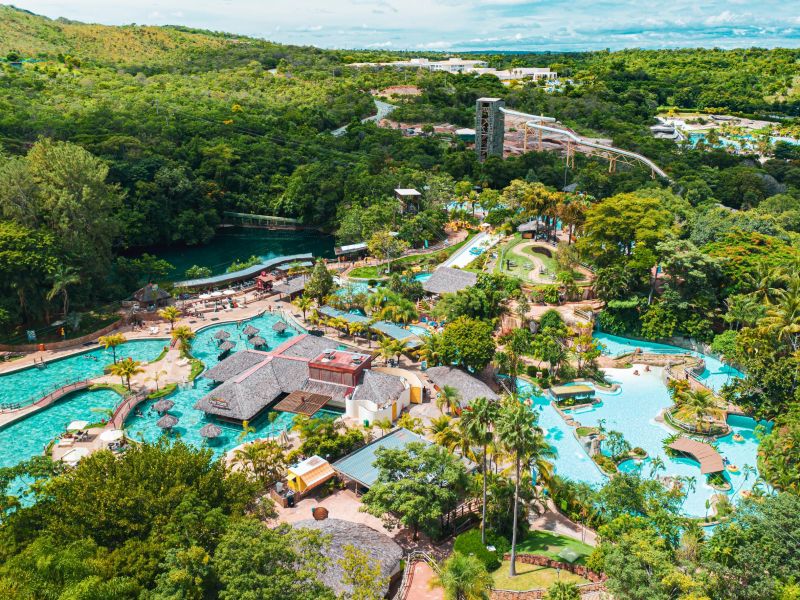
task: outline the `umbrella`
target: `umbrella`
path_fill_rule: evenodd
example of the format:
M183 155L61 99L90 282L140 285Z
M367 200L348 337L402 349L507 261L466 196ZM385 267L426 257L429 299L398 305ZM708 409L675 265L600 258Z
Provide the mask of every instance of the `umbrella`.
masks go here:
M272 327L273 330L279 333L283 333L287 328L286 324L281 321L277 321Z
M119 429L112 429L103 431L98 438L103 442L109 443L121 440L125 436L124 431Z
M226 341L221 344L220 343L219 349L220 351L225 352L230 350L234 348L236 344L235 342Z
M265 346L267 342L266 341L263 337L258 336L254 336L249 340L255 348L256 347Z
M211 298L211 295L207 293L203 293L198 296L198 298L201 300L207 300Z
M165 413L171 409L174 405L174 401L163 399L155 403L152 407L159 413Z
M232 289L227 289L223 291L223 294L227 296L231 296L236 294L236 291Z
M157 426L162 429L169 429L175 426L179 422L178 418L168 414L163 415L157 422Z
M230 333L224 330L221 330L216 333L215 332L214 338L218 340L224 340L228 339L231 335Z
M217 298L223 296L223 292L221 291L215 291L211 293L211 295L212 297Z
M246 336L251 337L255 335L260 331L259 329L252 326L253 325L249 325L244 328L243 332Z
M199 432L200 435L205 438L212 439L219 437L222 433L222 429L218 426L212 423L209 423L202 427Z
M565 547L560 553L559 551L558 557L570 563L574 562L580 558L580 554L573 549L569 547Z
M73 431L79 431L85 429L88 424L88 421L78 420L73 421L67 426L66 431L70 432Z
M82 459L89 455L92 452L87 448L80 447L82 448L73 448L68 452L59 460L73 466L75 465Z

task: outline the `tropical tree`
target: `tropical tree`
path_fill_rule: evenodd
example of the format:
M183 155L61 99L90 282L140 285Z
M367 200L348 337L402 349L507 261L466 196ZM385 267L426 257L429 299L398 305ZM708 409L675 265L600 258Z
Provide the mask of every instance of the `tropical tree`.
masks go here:
M426 361L428 366L438 366L440 363L442 355L440 347L441 347L441 334L436 333L432 333L429 335L424 337L422 345L416 350L417 357L421 360Z
M488 446L494 439L493 426L499 412L499 405L482 396L472 401L462 414L460 426L465 435L470 442L481 446L482 476L482 505L481 536L482 544L486 543L485 531L486 519L487 479L487 456Z
M388 431L392 429L393 425L391 419L387 417L388 418L377 419L372 422L372 425L379 428L381 431L382 435L385 435Z
M443 587L445 600L488 600L494 583L484 564L476 557L472 555L466 555L456 552L441 565L439 573L431 582L431 587Z
M655 456L650 459L649 464L650 478L656 478L659 471L666 471L666 465L661 457Z
M683 409L688 411L693 416L698 429L702 429L704 417L709 414L709 411L715 407L715 400L713 394L707 390L703 389L691 389L681 394L678 400L680 405Z
M580 590L578 588L575 584L564 581L556 581L549 587L544 599L547 600L580 600L581 596Z
M275 440L260 440L243 446L234 452L234 460L242 465L264 488L268 487L283 477L288 465L284 451Z
M179 319L181 315L181 311L177 307L173 306L168 306L158 311L159 316L164 319L170 323L170 331L173 331L175 322Z
M187 349L191 346L191 342L194 338L195 334L188 325L182 325L172 330L171 335L172 340L179 342L182 349Z
M116 348L126 342L127 338L121 333L116 333L98 337L98 342L106 349L112 349L113 362L116 364L117 360L116 353Z
M457 389L451 386L445 385L440 390L437 396L436 401L437 408L443 412L445 408L449 413L454 414L458 413L461 409L461 394Z
M159 382L163 376L167 375L167 371L162 369L163 370L158 370L151 376L147 378L150 381L154 381L156 388L156 392L160 391L159 390Z
M302 311L303 317L305 320L307 311L313 306L314 300L310 296L303 294L305 295L300 296L293 301L293 303L296 307Z
M81 277L73 267L59 264L52 276L52 285L46 296L46 300L50 301L60 294L63 296L63 316L66 317L69 306L69 297L68 288L81 282Z
M451 451L458 447L461 441L459 431L454 427L452 419L446 415L441 415L432 419L429 426L427 427L427 431L434 443L444 447Z
M522 465L533 465L544 482L552 476L552 464L546 460L555 457L555 452L545 439L540 429L536 426L537 414L514 396L506 396L502 402L501 409L496 425L497 435L503 447L514 455L515 477L514 505L510 573L512 577L516 575L516 551L518 527L519 493Z
M144 370L141 366L141 361L136 361L129 357L127 357L114 364L110 365L109 371L112 375L120 377L129 390L131 390L131 377L137 374L144 372Z
M330 293L334 286L333 276L331 274L322 258L316 262L311 275L305 286L305 294L316 301L321 304L326 296Z

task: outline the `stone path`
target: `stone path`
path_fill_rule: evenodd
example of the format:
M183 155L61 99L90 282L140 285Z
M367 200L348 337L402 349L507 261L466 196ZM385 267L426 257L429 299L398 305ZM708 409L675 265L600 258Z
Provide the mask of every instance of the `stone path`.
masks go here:
M405 600L444 600L444 590L440 587L431 588L431 583L436 576L433 570L426 561L421 560L414 563L410 576L410 581L407 592L405 596Z

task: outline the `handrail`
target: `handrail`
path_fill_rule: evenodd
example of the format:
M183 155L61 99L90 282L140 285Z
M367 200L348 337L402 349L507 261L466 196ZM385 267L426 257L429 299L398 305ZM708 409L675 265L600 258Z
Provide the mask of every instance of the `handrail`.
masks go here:
M406 562L401 583L396 593L393 597L393 600L405 600L411 581L411 573L416 562L423 561L427 563L437 574L441 574L440 568L437 562L430 555L423 551L419 550L412 550L405 558Z
M526 117L531 118L525 126L535 129L564 136L577 144L617 154L631 158L647 166L655 173L661 177L669 180L667 174L650 159L640 154L626 150L593 142L574 133L564 129L543 125L540 123L546 119L544 117L522 113L502 108L500 110L506 114L511 114L515 116Z
M132 410L147 397L148 393L145 389L140 391L126 396L115 409L109 422L114 428L120 428Z

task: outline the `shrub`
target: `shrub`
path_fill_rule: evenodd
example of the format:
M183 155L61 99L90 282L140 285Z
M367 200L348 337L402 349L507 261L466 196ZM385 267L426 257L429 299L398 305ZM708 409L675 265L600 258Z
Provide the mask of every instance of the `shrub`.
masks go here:
M611 458L602 454L595 454L592 458L604 473L609 474L615 474L618 470L616 464Z
M481 543L481 533L479 529L472 529L456 537L454 544L454 551L458 552L467 556L472 555L483 563L489 572L493 571L500 567L503 556L510 548L509 542L502 536L487 531L486 536L487 546L495 546L495 551L490 551Z

